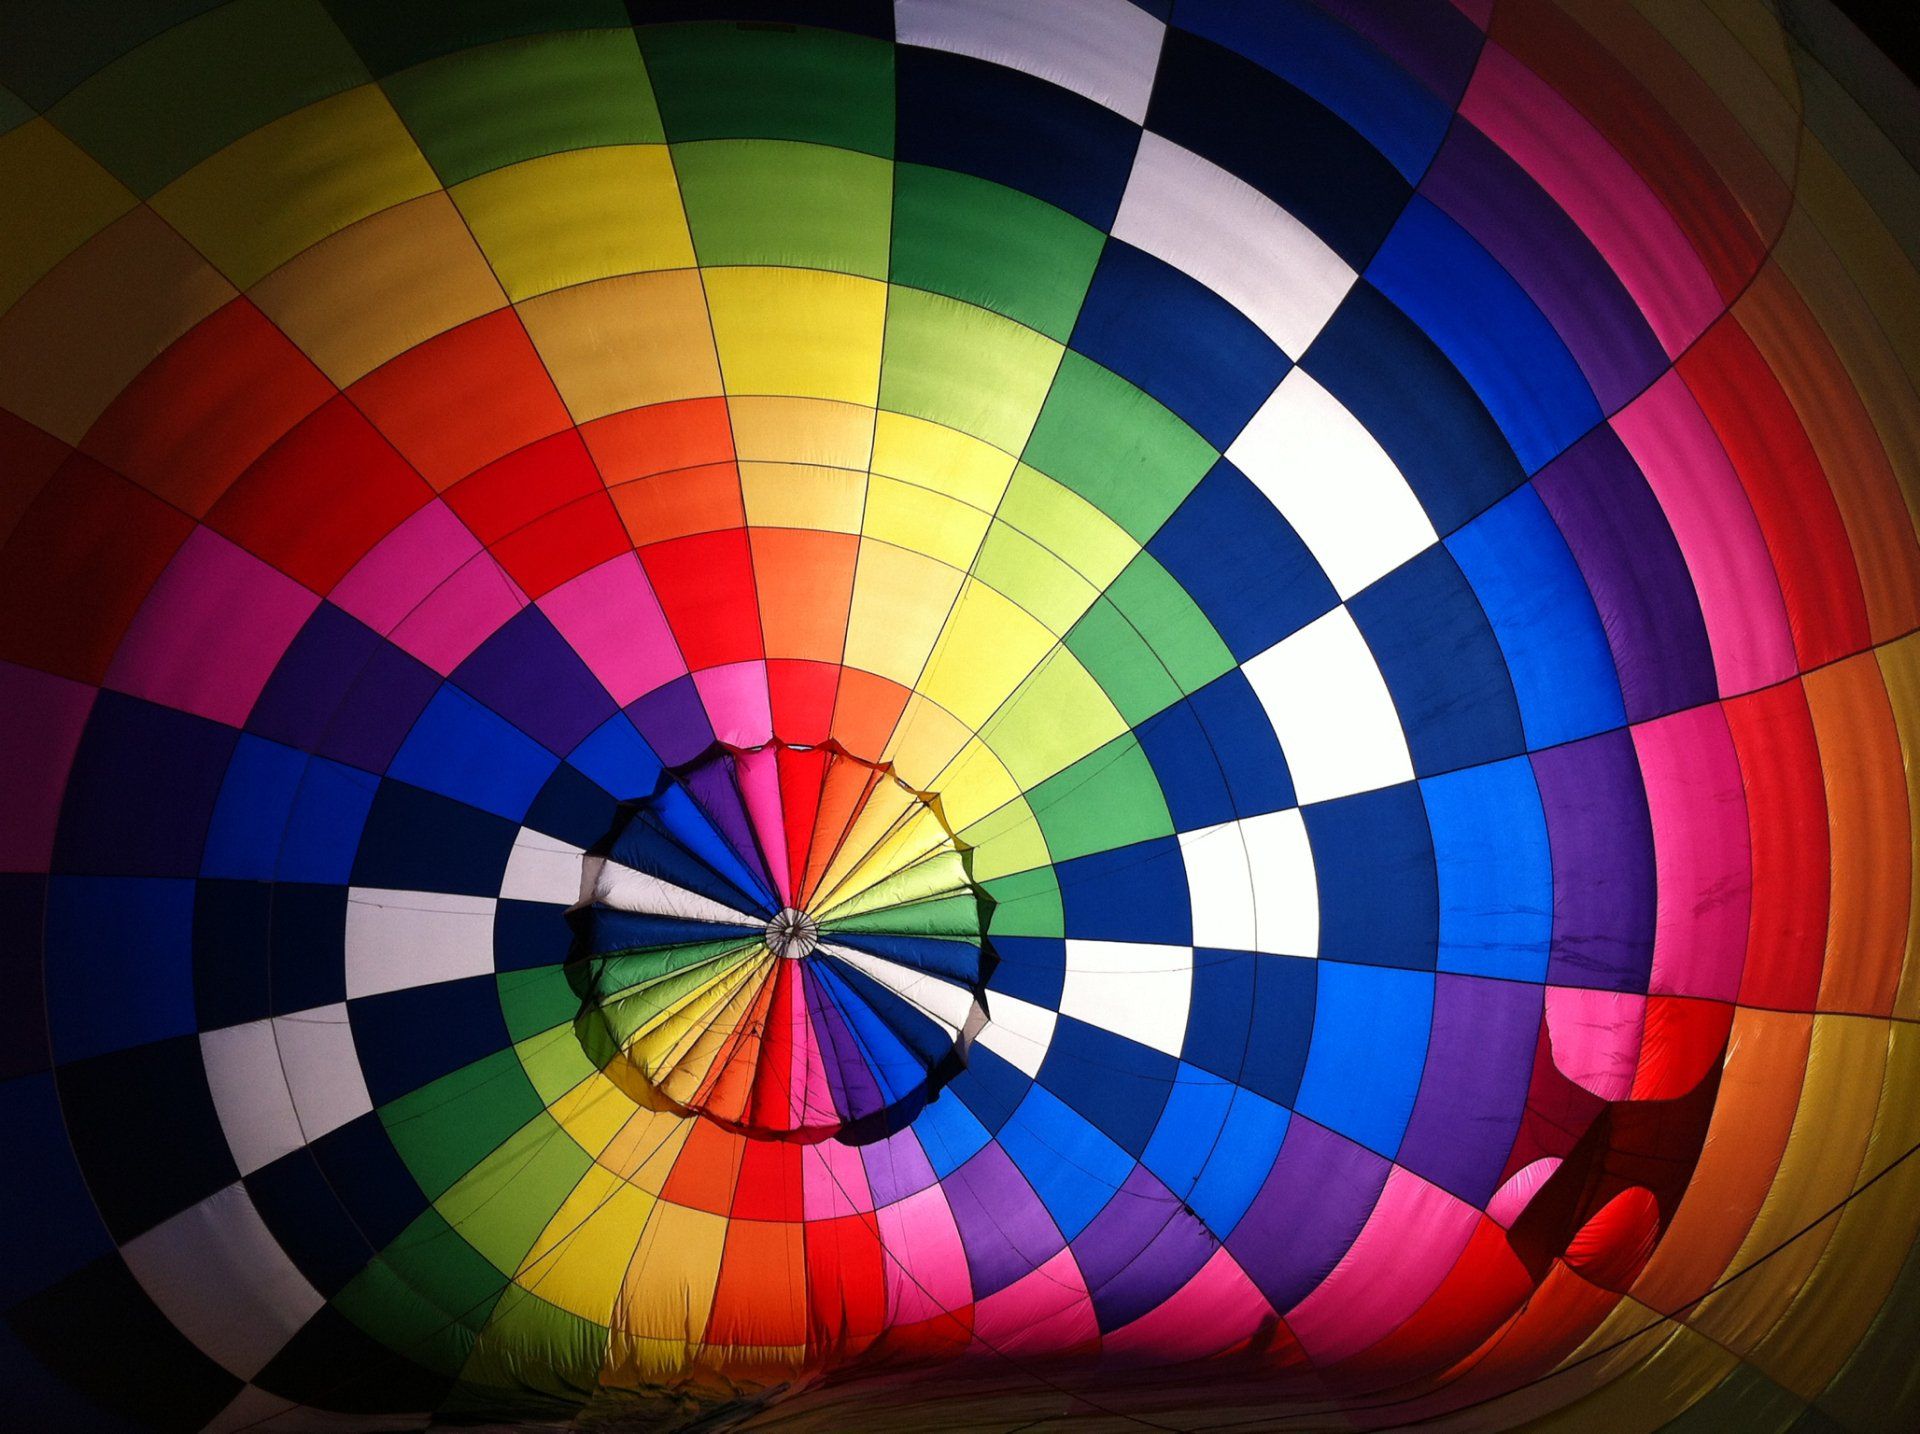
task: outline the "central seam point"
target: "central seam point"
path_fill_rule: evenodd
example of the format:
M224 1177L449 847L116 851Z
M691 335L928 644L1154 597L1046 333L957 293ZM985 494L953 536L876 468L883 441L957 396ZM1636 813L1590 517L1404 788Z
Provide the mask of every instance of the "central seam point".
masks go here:
M789 959L800 959L812 953L819 945L819 933L816 920L804 911L791 907L785 907L770 920L765 931L765 942L775 955Z

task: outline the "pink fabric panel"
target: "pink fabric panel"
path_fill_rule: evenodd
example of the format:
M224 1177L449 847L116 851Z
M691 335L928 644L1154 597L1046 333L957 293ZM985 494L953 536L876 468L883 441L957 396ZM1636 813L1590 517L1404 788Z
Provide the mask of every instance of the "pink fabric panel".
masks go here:
M736 764L736 771L749 816L756 830L763 834L762 851L778 892L785 894L792 890L782 804L775 758L771 748L742 754Z
M444 504L437 500L427 504L390 532L338 583L329 597L334 603L379 633L389 634L439 586L482 550L479 542Z
M871 1212L873 1205L864 1167L856 1149L833 1139L802 1146L803 1192L803 1219L813 1221Z
M931 1187L878 1211L879 1230L886 1255L885 1268L889 1324L914 1323L966 1306L971 1297L970 1274L959 1232L942 1191Z
M432 591L391 633L391 640L434 670L446 676L527 604L527 599L490 554L481 553L466 563Z
M1229 1349L1249 1339L1275 1314L1255 1285L1225 1248L1220 1248L1185 1286L1152 1311L1104 1338L1102 1352L1111 1362L1131 1365L1162 1364L1204 1358Z
M1040 1267L982 1301L975 1308L974 1337L985 1350L1008 1355L1055 1353L1098 1339L1098 1320L1077 1264L1070 1252L1063 1249Z
M627 552L585 572L545 594L538 605L622 707L684 673L685 668L656 597L636 556Z
M694 674L694 680L716 737L720 740L738 746L756 746L769 741L773 732L765 661L756 659L706 669Z
M66 780L97 691L91 686L7 663L0 663L0 711L7 715L0 725L0 810L7 814L0 822L0 871L42 873L48 870Z
M1553 1062L1562 1075L1606 1101L1620 1101L1629 1097L1643 1035L1646 999L1644 995L1551 985L1546 992L1545 1011Z

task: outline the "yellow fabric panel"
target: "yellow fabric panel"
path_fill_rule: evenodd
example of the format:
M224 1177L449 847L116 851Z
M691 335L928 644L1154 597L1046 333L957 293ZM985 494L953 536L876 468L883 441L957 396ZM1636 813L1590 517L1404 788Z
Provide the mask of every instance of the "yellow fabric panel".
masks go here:
M1920 1156L1889 1169L1920 1140L1920 1104L1908 1098L1920 1085L1920 1034L1910 1025L1885 1026L1886 1071L1872 1135L1856 1184L1861 1186L1883 1171L1891 1171L1851 1201L1826 1228L1832 1232L1819 1262L1779 1325L1749 1357L1777 1382L1811 1399L1820 1392L1857 1348L1864 1333L1882 1305L1920 1228Z
M324 238L382 209L439 189L437 179L379 87L368 84L325 99L252 132L183 175L154 196L151 204L243 289Z
M1015 461L1010 455L974 437L933 422L883 410L876 417L872 466L875 472L913 483L990 513L997 506L1014 472Z
M1879 649L1876 654L1889 694L1903 755L1903 772L1910 811L1920 811L1920 637L1910 637ZM1908 923L1902 974L1893 1009L1894 1016L1907 1020L1920 1020L1920 901L1909 902ZM1908 835L1912 871L1920 871L1920 823L1915 823Z
M920 684L921 691L976 731L1054 645L1054 635L1026 611L979 580L967 580Z
M1876 1114L1886 1050L1884 1022L1852 1016L1817 1016L1810 1045L1805 1088L1790 1141L1766 1201L1731 1264L1734 1271L1744 1270L1800 1230L1810 1217L1838 1202L1853 1190ZM1800 1237L1724 1290L1705 1297L1688 1322L1737 1351L1750 1350L1771 1329L1804 1284L1828 1242L1830 1225Z
M746 395L729 398L728 407L736 454L741 459L810 464L865 470L871 457L876 413L871 407L831 400L762 395Z
M654 273L627 275L549 293L518 306L528 331L576 423L649 404L720 393L720 375L704 313L704 302L696 270L671 270Z
M862 543L849 611L845 663L911 687L918 680L963 580L962 574L936 560L868 539Z
M633 1111L632 1100L597 1070L566 1093L549 1101L549 1114L589 1155L599 1156L621 1132ZM576 1039L570 1025L566 1030L568 1040Z
M641 1387L683 1370L688 1349L700 1343L710 1315L725 1239L728 1218L663 1202L654 1207L614 1303L608 1366L602 1373L603 1382L614 1387Z
M1746 0L1704 0L1705 7L1723 29L1719 44L1723 49L1736 49L1763 72L1774 90L1783 97L1798 96L1798 80L1782 29L1769 7ZM1659 0L1637 0L1643 11L1651 10ZM1727 45L1728 35L1735 45Z
M250 296L335 383L344 387L411 347L503 305L507 299L456 208L443 192L434 192L372 215L313 245L255 285Z
M1549 1413L1527 1427L1543 1434L1582 1434L1586 1431L1608 1431L1612 1434L1657 1430L1721 1381L1737 1364L1735 1356L1706 1338L1682 1326L1661 1323L1657 1314L1632 1300L1622 1300L1582 1347L1600 1349L1644 1329L1649 1331L1582 1369L1582 1382L1598 1385L1583 1397Z
M703 278L728 393L809 396L872 406L877 396L887 286L876 281L820 271L749 267L706 271Z
M1056 648L981 734L984 740L1003 756L1014 778L1024 788L1030 788L1129 730L1127 722L1081 663L1066 648Z
M952 827L960 825L954 811L966 809L958 784L950 778L950 765L975 737L972 730L920 691L910 695L883 755L901 779L919 790L940 790L943 811Z
M990 521L987 514L967 504L906 482L877 476L870 480L862 530L872 538L933 557L963 572L972 565Z
M483 174L450 190L510 296L517 300L576 284L618 275L693 266L694 256L667 146L662 144L599 147L544 156Z
M136 196L44 119L34 119L0 136L0 310L5 310L55 264L134 205Z
M748 524L757 527L782 527L855 533L860 530L866 480L865 472L793 463L743 462L739 464L742 495Z
M657 1197L596 1166L588 1169L539 1236L514 1277L516 1284L583 1319L603 1323L618 1297L634 1250L635 1231L643 1229Z
M599 1164L640 1189L656 1194L662 1190L693 1127L684 1117L672 1112L635 1109L629 1100L629 1120L599 1156Z
M1799 197L1850 276L1881 313L1920 313L1920 275L1878 216L1817 139L1810 134L1805 137L1799 183ZM1910 379L1920 386L1920 332L1911 324L1889 324L1885 331Z
M235 295L233 287L162 220L143 206L124 214L65 257L0 318L0 404L75 446L127 383L176 339Z

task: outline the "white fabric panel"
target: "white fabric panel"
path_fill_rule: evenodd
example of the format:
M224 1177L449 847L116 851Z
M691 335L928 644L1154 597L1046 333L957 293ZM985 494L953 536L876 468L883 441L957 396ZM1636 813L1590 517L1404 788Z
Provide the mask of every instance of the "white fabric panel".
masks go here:
M372 1109L344 1002L273 1018L279 1058L305 1141L312 1142Z
M1066 965L1060 1012L1175 1056L1182 1049L1191 995L1193 952L1192 947L1071 939L1066 942Z
M581 896L583 876L581 848L531 828L522 828L518 833L504 873L499 895L504 898L566 906L572 906Z
M493 972L492 933L496 902L494 898L426 892L353 887L350 891L345 934L346 995L352 999Z
M1226 457L1259 487L1304 541L1344 601L1438 541L1430 521L1400 471L1363 425L1303 369L1292 369L1227 450Z
M620 910L758 928L764 927L765 919L725 904L609 859L602 862L593 880L590 901Z
M1029 0L895 0L896 38L904 43L966 55L1025 72L1088 97L1140 124L1146 118L1165 25L1127 0L1077 0L1074 4Z
M1149 131L1142 140L1112 235L1177 267L1230 302L1291 357L1298 358L1325 325L1354 282L1356 273L1308 228L1259 191L1205 159Z
M241 1173L247 1175L305 1144L271 1021L262 1020L200 1033L199 1042L210 1093L235 1162Z
M1031 1077L1037 1077L1051 1043L1058 1015L1055 1011L997 992L991 992L987 1000L990 1020L978 1039L981 1044Z
M234 1183L126 1244L120 1254L155 1305L202 1351L238 1377L249 1379L267 1364L325 1302L321 1295L300 1273L263 1222L242 1184Z
M1195 945L1303 957L1317 956L1319 922L1315 870L1303 819L1296 809L1245 818L1179 835L1191 897Z
M820 949L866 975L948 1030L950 1034L958 1034L973 1010L973 992L945 980L842 945L824 942Z
M1298 800L1303 805L1381 788L1412 779L1411 759L1396 711L1378 666L1348 611L1340 606L1244 664L1243 669L1273 727L1289 767Z

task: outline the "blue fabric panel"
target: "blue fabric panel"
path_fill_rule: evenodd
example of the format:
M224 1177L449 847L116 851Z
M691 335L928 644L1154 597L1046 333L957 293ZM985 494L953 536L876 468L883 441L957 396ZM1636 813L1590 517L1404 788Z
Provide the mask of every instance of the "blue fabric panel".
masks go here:
M1064 909L1066 934L1079 938L1184 943L1191 940L1191 909L1184 864L1177 840L1169 837L1129 845L1058 863L1055 869Z
M1231 1232L1264 1183L1287 1129L1291 1114L1282 1107L1191 1066L1182 1065L1175 1088L1142 1161L1221 1238Z
M572 935L561 908L549 904L502 898L498 903L493 931L495 968L500 971L519 971L564 963L570 952Z
M194 991L197 1028L208 1030L264 1018L270 1014L270 966L264 954L268 951L273 887L257 882L203 880L196 884L193 933Z
M1380 150L1409 182L1416 182L1448 130L1452 110L1374 46L1306 0L1181 0L1178 25L1258 62L1332 110Z
M1515 492L1445 540L1476 595L1504 654L1529 749L1551 746L1622 725L1626 719L1619 681L1599 615L1573 556L1536 493L1529 485Z
M1525 751L1525 739L1507 665L1476 596L1446 548L1433 545L1350 600L1348 606L1390 690L1417 774L1425 774L1512 756Z
M17 1301L113 1248L83 1181L63 1119L58 1092L52 1075L42 1073L0 1083L0 1129L7 1131L9 1176L0 1182L0 1219L9 1230L32 1231L34 1237L17 1241L0 1268L0 1307L11 1307Z
M339 1002L345 998L343 951L348 890L345 886L280 883L272 887L269 911L269 967L272 1013L285 1014Z
M1266 335L1227 301L1170 264L1115 239L1105 246L1070 341L1072 347L1152 395L1219 449L1229 444L1290 369L1292 363Z
M1312 1047L1295 1109L1298 1113L1390 1159L1400 1145L1418 1092L1432 1018L1433 978L1429 973L1321 962Z
M1072 1017L1061 1016L1037 1080L1134 1156L1145 1150L1169 1095L1178 1064L1173 1057Z
M245 1178L247 1190L268 1229L307 1279L324 1295L331 1297L347 1284L376 1252L335 1196L310 1149L293 1151Z
M593 782L568 765L562 764L554 769L523 818L523 824L585 849L594 846L608 833L618 812L618 802Z
M556 758L516 728L455 687L443 686L422 714L388 770L390 776L515 820L522 816L557 763Z
M1601 420L1601 412L1582 372L1547 319L1509 273L1455 223L1426 199L1415 197L1366 272L1367 278L1436 342L1476 391L1528 473L1535 472Z
M937 1179L943 1180L979 1152L992 1138L964 1103L942 1091L923 1109L912 1124L913 1138L917 1138Z
M944 1092L962 1101L988 1132L998 1132L1033 1086L1032 1077L977 1042L969 1051L967 1067L952 1079Z
M918 47L903 47L896 52L897 161L929 165L979 176L1042 199L1100 229L1110 229L1129 177L1140 129L1129 120L1080 95L1024 73L981 60Z
M569 756L569 763L618 800L638 799L654 791L663 770L660 761L623 711L611 717L586 738Z
M1286 1106L1294 1100L1305 1065L1312 1028L1317 964L1309 959L1196 947L1191 1002L1183 1059Z
M1146 547L1200 607L1236 657L1242 661L1266 649L1331 609L1338 601L1337 594L1309 550L1271 502L1233 465L1221 458Z
M832 931L827 938L835 944L877 956L900 965L940 975L964 983L972 980L979 973L979 944L952 939L873 932L852 932Z
M1067 1104L1037 1085L998 1134L998 1141L1041 1200L1063 1236L1070 1240L1082 1231L1118 1191L1135 1164L1133 1158Z
M352 879L354 885L487 896L496 896L518 830L514 822L399 782L384 781L376 794L356 857Z
M756 872L745 864L724 835L685 788L675 783L662 789L643 813L643 820L656 824L690 853L740 892L752 893L757 903L772 911L778 908L774 895Z
M1056 1009L1063 989L1065 964L1064 941L1059 938L994 935L990 940L998 960L988 982L989 991L1002 991L1013 997L1050 1009Z
M40 874L0 873L0 1081L43 1071L52 1064L44 991L43 939L46 928L46 878Z
M394 1147L378 1114L370 1111L312 1143L308 1148L335 1197L368 1242L376 1248L384 1248L427 1208L427 1199Z
M1146 127L1199 154L1253 186L1308 227L1355 269L1362 269L1396 219L1411 188L1389 160L1346 121L1300 89L1237 53L1177 28L1167 34Z
M511 1042L500 1010L495 977L489 975L444 982L367 997L348 1003L352 1030L370 1096L377 1107L502 1049Z
M1523 758L1426 779L1420 783L1434 843L1440 910L1438 970L1534 982L1545 978L1552 927L1553 883L1546 820L1531 767Z
M49 878L44 955L47 1011L54 1052L60 1061L80 1059L195 1031L192 942L194 882L179 879L55 877Z
M1375 288L1362 279L1351 291L1299 363L1353 414L1399 468L1442 537L1517 487L1526 477L1504 435L1469 384L1427 336Z
M1314 861L1320 909L1320 955L1337 961L1428 970L1434 969L1438 936L1438 898L1432 841L1419 791L1412 783L1304 807L1303 812Z

